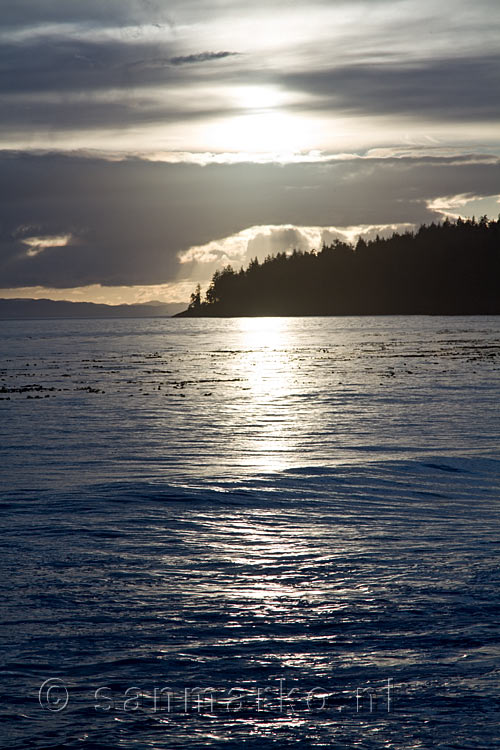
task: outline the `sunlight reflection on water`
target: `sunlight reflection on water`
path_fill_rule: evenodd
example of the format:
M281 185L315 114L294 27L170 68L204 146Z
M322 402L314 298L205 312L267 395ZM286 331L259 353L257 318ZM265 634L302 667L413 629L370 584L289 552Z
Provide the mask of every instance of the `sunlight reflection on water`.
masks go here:
M236 364L240 372L246 372L248 395L243 415L248 423L259 427L252 435L235 434L235 450L241 451L248 456L248 461L261 472L280 471L291 465L287 457L297 450L296 416L292 401L296 364L290 353L293 348L293 334L289 318L246 318L238 321L240 357Z

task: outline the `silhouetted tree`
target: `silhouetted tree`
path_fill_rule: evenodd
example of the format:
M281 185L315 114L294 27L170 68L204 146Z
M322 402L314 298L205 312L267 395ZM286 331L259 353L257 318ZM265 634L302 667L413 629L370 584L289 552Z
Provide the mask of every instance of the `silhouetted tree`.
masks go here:
M199 283L198 283L195 289L195 292L191 294L189 307L188 309L194 312L199 312L201 305L201 287Z
M181 315L221 316L264 315L412 314L500 314L500 221L491 221L483 215L478 221L460 219L422 226L415 232L394 233L390 238L377 237L370 241L359 239L355 247L337 239L329 246L323 246L319 252L295 250L267 257L263 262L253 259L247 268L236 273L230 265L215 272L202 303L199 285L191 296L190 308Z

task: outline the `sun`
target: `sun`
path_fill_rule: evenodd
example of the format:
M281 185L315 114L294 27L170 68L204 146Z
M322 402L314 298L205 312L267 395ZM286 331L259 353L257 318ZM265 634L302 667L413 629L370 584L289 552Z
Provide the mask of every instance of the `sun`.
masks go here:
M210 127L209 140L217 151L228 152L290 154L312 149L311 142L312 130L310 118L290 110L290 95L276 87L266 86L241 86L230 89L228 94L234 113Z
M246 110L267 110L276 108L284 104L286 100L286 95L279 88L268 86L247 86L243 87L239 87L234 90L232 95L235 103L242 108Z
M295 153L309 149L309 134L307 124L304 119L290 114L285 111L275 111L271 110L236 116L228 119L215 127L212 136L212 140L217 150L251 153Z

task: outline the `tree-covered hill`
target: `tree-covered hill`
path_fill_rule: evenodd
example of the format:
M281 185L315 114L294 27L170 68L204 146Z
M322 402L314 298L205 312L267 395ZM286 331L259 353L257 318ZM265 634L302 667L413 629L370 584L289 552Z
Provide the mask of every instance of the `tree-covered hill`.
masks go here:
M421 226L419 230L366 242L361 238L355 247L338 240L318 251L282 253L267 257L264 262L252 261L247 268L235 271L230 265L215 273L203 301L198 287L187 310L181 316L236 316L382 314L500 314L500 221L491 221L483 217L479 220L461 220Z

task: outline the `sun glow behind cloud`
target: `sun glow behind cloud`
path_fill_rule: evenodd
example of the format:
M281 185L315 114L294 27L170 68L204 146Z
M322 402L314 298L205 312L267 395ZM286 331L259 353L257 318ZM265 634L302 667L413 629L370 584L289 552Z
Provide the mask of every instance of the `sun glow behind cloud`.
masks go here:
M293 105L295 100L294 95L277 86L267 85L247 85L227 88L223 90L227 103L227 116L214 121L199 134L206 143L207 147L218 152L247 153L253 161L255 155L266 153L272 154L275 160L286 154L291 158L295 155L313 149L320 141L314 119L307 115L291 111L287 108Z
M247 114L231 118L224 122L215 126L211 130L211 141L215 149L227 149L238 152L243 150L249 154L267 152L273 152L276 158L285 153L294 154L311 148L314 142L314 131L310 121L306 118L280 111L272 110Z

